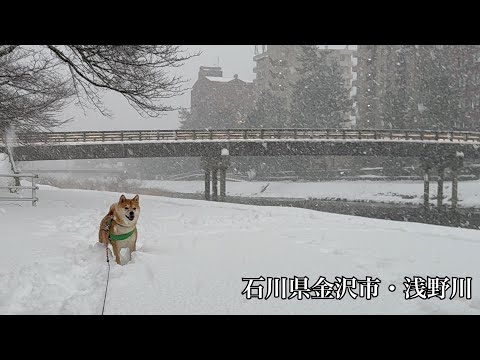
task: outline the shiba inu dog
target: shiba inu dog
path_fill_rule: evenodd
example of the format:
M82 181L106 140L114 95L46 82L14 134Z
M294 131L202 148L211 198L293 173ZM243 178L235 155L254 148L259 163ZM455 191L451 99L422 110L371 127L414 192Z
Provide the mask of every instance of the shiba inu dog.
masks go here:
M117 264L121 265L121 250L125 248L128 249L128 261L131 261L131 253L136 252L137 231L136 226L140 213L139 196L137 195L132 199L128 199L122 194L118 202L111 205L108 213L102 220L100 224L99 237L99 242L105 244L112 244L113 251Z

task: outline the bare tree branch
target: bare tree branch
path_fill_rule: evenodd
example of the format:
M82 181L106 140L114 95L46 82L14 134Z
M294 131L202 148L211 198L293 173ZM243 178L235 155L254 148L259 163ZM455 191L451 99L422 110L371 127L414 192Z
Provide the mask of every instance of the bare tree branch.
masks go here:
M176 110L176 108L162 104L162 100L183 94L186 89L181 87L186 81L174 75L169 75L168 72L174 68L181 66L188 59L199 54L188 55L179 46L167 45L125 45L121 46L111 45L94 46L90 45L71 45L63 46L47 45L49 50L69 67L72 81L77 84L76 88L78 97L86 99L101 111L104 111L98 92L100 90L108 90L121 94L141 116L157 116L166 111Z
M38 50L33 52L29 49L19 49L0 57L0 95L0 135L3 135L11 127L21 131L48 131L69 121L57 119L58 117L74 93L71 84L67 81L57 71L58 65L50 58L44 56Z
M17 48L17 45L0 45L0 58L11 53L12 52Z
M21 131L48 131L68 121L58 119L66 105L75 100L83 108L92 106L105 116L111 116L103 102L102 95L108 91L122 95L141 116L158 116L175 108L165 104L164 100L183 94L185 81L173 73L174 69L182 65L188 59L200 53L188 55L179 46L169 45L53 45L34 46L0 45L0 135L12 126Z

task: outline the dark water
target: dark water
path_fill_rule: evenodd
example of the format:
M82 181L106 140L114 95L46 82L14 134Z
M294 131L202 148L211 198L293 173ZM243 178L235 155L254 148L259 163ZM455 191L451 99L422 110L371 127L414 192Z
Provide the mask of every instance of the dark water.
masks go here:
M357 216L380 219L399 221L413 222L474 229L480 229L480 208L458 208L455 210L445 207L441 208L433 207L427 210L422 205L414 204L399 204L375 202L357 201L342 201L315 199L273 198L226 196L225 202L253 205L269 206L295 207L326 212ZM204 200L204 194L182 193L166 192L161 190L149 189L138 189L138 191L146 195L158 195L171 197Z

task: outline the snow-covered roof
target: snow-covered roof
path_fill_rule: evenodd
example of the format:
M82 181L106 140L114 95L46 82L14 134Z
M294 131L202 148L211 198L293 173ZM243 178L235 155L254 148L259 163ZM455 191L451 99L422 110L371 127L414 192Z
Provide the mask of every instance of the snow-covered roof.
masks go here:
M206 76L207 79L211 81L218 82L229 82L235 79L233 78L217 77Z
M206 76L206 77L209 81L218 82L227 83L236 79L237 78L231 77L233 78L219 77ZM250 83L250 81L248 81L239 79L237 79L246 83Z

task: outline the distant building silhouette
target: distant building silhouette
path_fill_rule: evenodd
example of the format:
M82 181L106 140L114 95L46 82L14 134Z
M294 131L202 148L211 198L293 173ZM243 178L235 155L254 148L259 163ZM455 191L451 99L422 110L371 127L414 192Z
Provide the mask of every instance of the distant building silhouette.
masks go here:
M196 128L214 128L243 127L246 122L247 117L253 108L256 96L253 83L239 79L236 74L231 78L223 77L223 72L221 67L211 67L201 66L198 74L198 78L193 87L191 93L191 123Z

